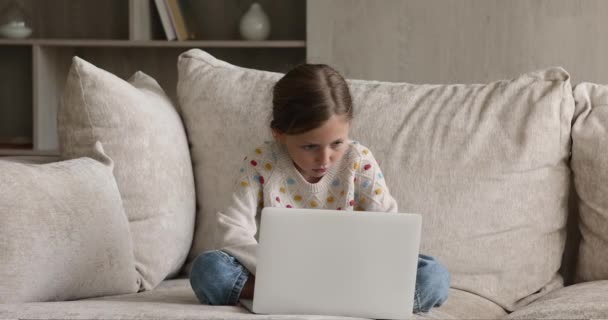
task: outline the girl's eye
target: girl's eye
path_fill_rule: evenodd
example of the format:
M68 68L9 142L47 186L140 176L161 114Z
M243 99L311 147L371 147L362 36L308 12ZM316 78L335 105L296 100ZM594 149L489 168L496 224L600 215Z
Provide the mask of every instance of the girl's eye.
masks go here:
M343 143L342 141L337 141L332 144L334 148L340 147Z
M314 145L306 145L302 147L304 150L313 150L317 147Z

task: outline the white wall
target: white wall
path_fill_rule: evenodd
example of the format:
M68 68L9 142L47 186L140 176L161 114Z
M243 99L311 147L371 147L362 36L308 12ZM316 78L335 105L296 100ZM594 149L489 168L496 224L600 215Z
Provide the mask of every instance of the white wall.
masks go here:
M327 63L334 66L350 78L426 83L483 82L512 77L522 73L550 66L562 66L571 73L573 83L584 81L608 83L608 1L604 0L330 0L308 0L307 25L308 61Z

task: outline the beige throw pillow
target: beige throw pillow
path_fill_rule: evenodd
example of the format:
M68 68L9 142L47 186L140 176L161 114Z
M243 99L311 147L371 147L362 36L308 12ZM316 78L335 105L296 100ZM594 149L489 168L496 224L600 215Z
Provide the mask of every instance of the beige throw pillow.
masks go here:
M133 254L128 221L124 213L120 196L112 171L112 161L103 154L99 144L92 155L104 163L88 158L83 158L41 165L20 163L0 160L0 303L70 300L84 298L137 292L139 285Z
M582 83L575 86L574 93L577 115L572 128L572 168L574 172L574 181L579 200L579 208L580 220L579 227L582 235L577 264L577 281L608 280L608 119L608 86L589 83Z
M513 80L471 85L421 85L355 80L349 82L354 101L355 115L350 136L371 149L382 168L392 194L397 200L401 212L419 212L423 217L421 252L437 257L452 273L452 287L480 295L512 310L561 285L563 280L558 273L565 241L565 229L570 179L568 163L570 151L570 125L574 110L569 75L560 67L522 75ZM195 49L180 55L178 93L191 143L200 207L194 243L190 258L213 247L214 215L228 203L233 178L246 150L270 137L269 125L273 86L281 74L236 67Z
M67 80L61 107L58 116L58 125L61 154L65 159L90 155L90 141L101 141L107 153L115 162L114 172L130 224L137 269L141 279L142 290L152 289L165 278L176 275L185 261L192 241L195 215L195 197L193 176L187 140L181 119L170 100L155 80L141 72L136 72L128 82L75 56Z

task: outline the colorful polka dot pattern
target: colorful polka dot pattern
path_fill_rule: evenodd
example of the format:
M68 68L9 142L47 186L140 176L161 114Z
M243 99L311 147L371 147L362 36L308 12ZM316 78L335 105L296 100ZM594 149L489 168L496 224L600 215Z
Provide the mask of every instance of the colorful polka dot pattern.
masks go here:
M326 182L326 186L322 187L320 193L314 194L302 184L300 177L286 176L278 169L276 149L272 149L273 143L267 143L263 146L255 149L253 153L244 159L248 167L238 168L242 176L239 180L239 184L242 190L254 188L258 190L257 195L257 201L263 206L279 206L289 208L300 207L363 211L368 210L381 210L384 199L391 196L386 196L384 177L370 151L366 148L355 143L350 147L357 151L343 163L348 169L342 170L340 175L335 176ZM276 180L273 175L279 175Z

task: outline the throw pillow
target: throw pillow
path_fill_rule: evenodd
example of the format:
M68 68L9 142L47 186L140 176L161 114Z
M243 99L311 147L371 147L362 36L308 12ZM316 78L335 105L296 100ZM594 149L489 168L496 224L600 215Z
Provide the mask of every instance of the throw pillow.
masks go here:
M74 57L65 88L63 99L58 115L58 126L61 155L67 159L90 155L91 141L101 141L107 153L115 162L114 172L130 224L137 270L141 279L141 290L151 289L164 279L175 275L179 272L187 256L192 241L195 212L194 182L187 140L181 119L170 100L155 80L141 72L135 73L128 82L79 58Z
M578 197L580 221L581 241L579 249L579 257L577 261L576 281L608 280L608 160L606 156L608 152L608 86L589 83L580 83L574 89L574 96L576 103L576 116L572 130L572 167L574 174L574 182Z
M139 285L133 254L129 225L123 209L119 191L112 173L112 164L98 144L91 154L102 162L88 158L83 158L41 165L20 163L12 161L0 160L0 239L0 303L69 300L137 292Z

